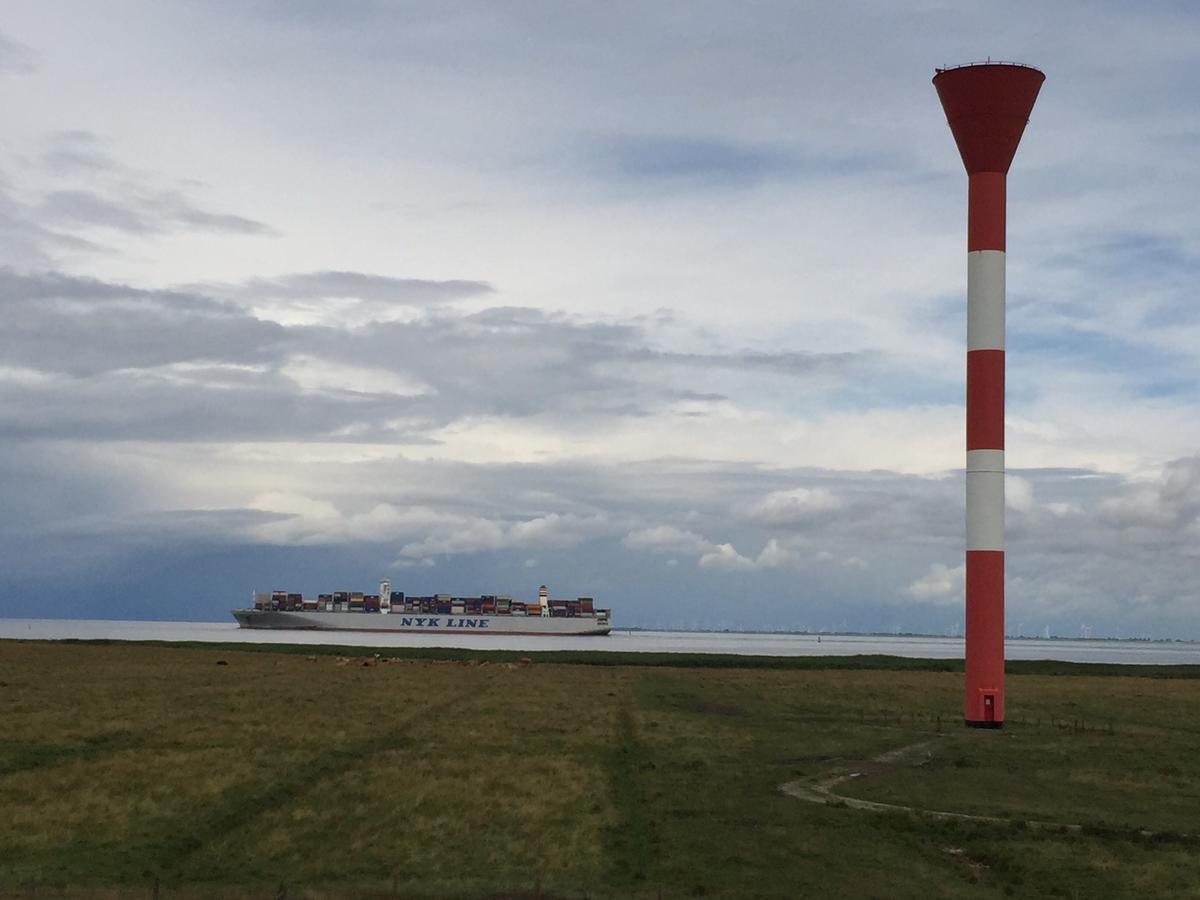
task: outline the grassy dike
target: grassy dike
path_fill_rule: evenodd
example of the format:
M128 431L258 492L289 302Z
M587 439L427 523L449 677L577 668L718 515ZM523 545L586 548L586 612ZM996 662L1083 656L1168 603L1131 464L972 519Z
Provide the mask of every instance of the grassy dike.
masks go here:
M389 663L362 648L0 641L0 896L33 897L540 897L889 897L1200 897L1200 667L1149 668L1036 663L1010 665L1008 725L1002 732L970 732L959 725L961 663L877 657L794 659L625 654L386 651ZM843 794L890 803L1006 817L1007 823L948 822L905 813L877 813L806 803L778 792L782 783L822 772L869 771L845 785ZM872 768L861 761L916 742L928 742L929 761L920 767ZM1029 828L1026 819L1082 824L1077 833Z

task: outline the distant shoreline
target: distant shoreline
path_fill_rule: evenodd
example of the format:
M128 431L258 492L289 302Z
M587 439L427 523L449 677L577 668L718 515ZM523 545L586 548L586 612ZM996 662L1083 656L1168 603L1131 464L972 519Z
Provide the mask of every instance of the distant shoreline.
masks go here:
M238 653L296 655L345 658L502 663L528 661L541 664L655 668L808 670L817 671L897 671L962 673L963 659L906 657L883 654L793 656L617 650L521 650L438 647L383 647L325 644L256 643L199 641L137 640L102 638L21 639L0 637L0 645L15 644L152 647L207 652L217 656ZM1071 662L1054 660L1008 660L1005 672L1014 675L1052 675L1200 680L1200 664L1159 664Z

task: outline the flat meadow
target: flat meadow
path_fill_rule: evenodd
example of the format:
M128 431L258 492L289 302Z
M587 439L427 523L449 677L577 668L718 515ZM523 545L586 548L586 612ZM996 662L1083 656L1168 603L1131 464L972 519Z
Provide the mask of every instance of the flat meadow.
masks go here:
M1162 670L1041 663L1013 664L1008 685L1008 723L999 731L968 731L960 722L961 674L954 663L883 658L765 659L425 651L313 648L0 641L0 897L105 897L734 898L1200 897L1200 668ZM836 788L839 795L912 808L867 812L839 801L810 803L780 791L787 782L853 773ZM890 751L919 745L914 764L880 764ZM918 809L993 817L993 821L936 818Z

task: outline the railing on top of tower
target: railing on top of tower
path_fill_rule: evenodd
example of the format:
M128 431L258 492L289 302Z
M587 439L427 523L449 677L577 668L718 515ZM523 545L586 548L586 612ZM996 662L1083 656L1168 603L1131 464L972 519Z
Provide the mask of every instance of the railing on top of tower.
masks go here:
M989 58L983 61L975 61L954 65L935 67L936 74L963 68L991 65L1005 66L1031 69L1035 71L1043 72L1035 66L1028 64L1014 61L1000 60L993 60Z

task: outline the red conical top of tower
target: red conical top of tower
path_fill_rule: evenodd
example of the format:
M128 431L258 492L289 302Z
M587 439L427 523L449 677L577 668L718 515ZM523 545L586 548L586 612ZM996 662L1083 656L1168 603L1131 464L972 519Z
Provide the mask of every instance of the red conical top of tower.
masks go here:
M1007 173L1045 76L1041 71L1026 65L988 62L938 70L933 81L968 174L983 172Z

